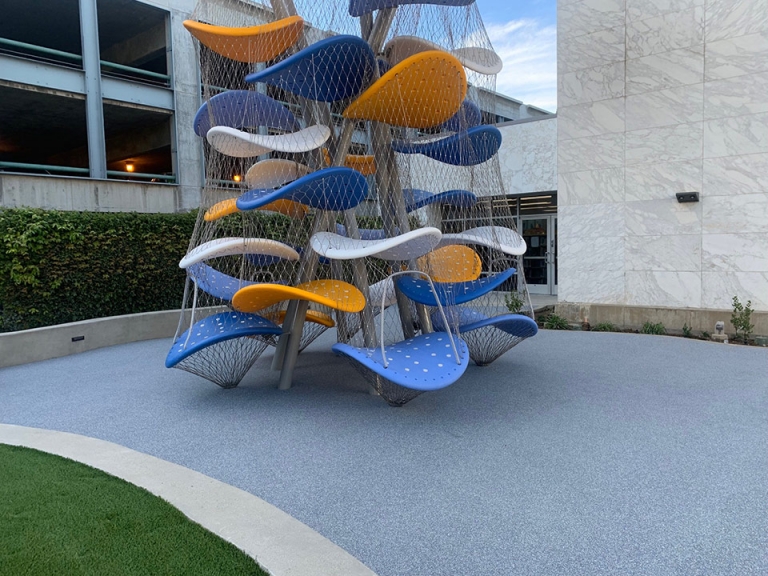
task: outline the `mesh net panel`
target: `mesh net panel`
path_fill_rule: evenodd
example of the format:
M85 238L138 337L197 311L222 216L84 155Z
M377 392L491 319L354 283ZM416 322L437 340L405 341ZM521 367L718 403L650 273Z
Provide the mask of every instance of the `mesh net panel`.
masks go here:
M495 66L499 65L476 6L405 5L354 18L346 1L291 0L260 3L247 0L200 0L187 27L197 39L203 104L193 127L203 142L206 172L200 212L190 244L190 252L221 238L274 239L296 250L299 258L281 258L252 252L244 239L241 252L214 256L187 270L194 283L183 305L195 308L197 319L233 306L232 294L249 285L303 287L317 278L348 282L332 294L332 305L310 302L304 323L292 320L304 310L293 300L270 301L268 306L248 310L283 326L285 333L298 326L301 350L329 327L336 326L339 341L366 348L392 344L430 330L435 308L407 300L389 276L404 270L421 270L440 282L472 282L514 266L519 272L500 288L518 293L524 305L520 313L533 315L519 257L509 255L509 234L502 237L493 230L504 228L520 241L505 194L496 150L487 153L489 139L470 137L472 131L494 121ZM486 242L443 246L425 255L418 245L400 259L385 259L375 254L351 260L335 260L324 256L350 238L392 238L428 226L445 234L460 234L483 226ZM235 386L274 338L232 338L198 352L178 366L225 386ZM520 340L491 327L464 335L473 360L487 364ZM376 390L392 404L402 405L420 392L397 386L359 365ZM489 318L507 312L503 291L495 290L464 304ZM343 201L359 183L331 174L332 167L348 167L365 176L366 199L352 208ZM317 232L331 232L320 245L308 246ZM269 203L260 202L272 192L292 194ZM360 292L367 300L362 312L352 309ZM433 195L456 191L446 202L432 202ZM247 210L236 200L246 193L253 201ZM368 45L342 40L341 34L364 39ZM416 153L436 144L438 155ZM457 305L449 292L444 303L448 309ZM311 185L301 184L316 175Z

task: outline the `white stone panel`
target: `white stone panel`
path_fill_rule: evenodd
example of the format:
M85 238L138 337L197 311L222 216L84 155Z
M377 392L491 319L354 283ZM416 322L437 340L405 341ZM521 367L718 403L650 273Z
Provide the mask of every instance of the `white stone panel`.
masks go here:
M625 224L624 207L620 204L593 204L589 205L575 205L558 207L558 231L559 237L591 237L620 237L624 235Z
M567 106L558 108L558 138L562 140L572 138L580 138L600 135L608 133L623 133L625 128L624 117L624 98L618 98L610 100Z
M559 275L569 275L580 270L592 270L623 271L625 264L625 256L624 239L620 237L595 237L569 236L559 235L558 254Z
M740 116L768 112L768 72L763 72L708 82L705 85L704 115L706 119L712 119L733 116Z
M596 204L624 202L624 185L625 181L623 168L609 168L598 170L573 172L558 174L558 206L576 204Z
M665 200L655 200L626 203L626 227L628 235L646 236L700 234L702 230L702 214L701 203L681 204L673 197Z
M558 142L558 173L565 173L570 172L622 166L624 162L624 134L608 134L592 137L564 140Z
M559 276L558 293L558 300L562 302L574 302L616 304L624 304L624 271L598 270L575 270L566 275Z
M701 282L701 273L685 271L627 271L625 275L626 283L626 296L627 304L637 306L651 306L685 308L697 308L701 306L702 299Z
M632 21L627 24L626 37L626 44L627 58L635 58L701 45L704 37L704 10L701 6L691 9L670 13L641 20Z
M709 308L732 310L732 297L737 296L744 305L751 299L753 310L768 311L768 272L711 272L703 271L702 276L702 307ZM724 322L730 319L730 315L724 315Z
M703 198L701 204L703 208L703 233L708 234L746 234L757 233L768 234L768 194L746 194L733 196L715 196Z
M548 119L499 127L502 134L502 145L499 151L499 159L504 186L508 194L548 191L557 190L557 129L559 118Z
M702 168L700 159L690 161L643 164L627 166L625 174L625 195L627 201L653 200L674 198L677 192L685 192L700 191L702 187Z
M613 62L624 61L625 57L625 30L623 26L572 38L568 37L558 37L558 73L563 73L592 68Z
M626 131L697 122L702 121L703 85L698 83L691 85L626 97Z
M680 161L697 159L701 157L702 137L702 124L699 122L690 124L631 131L626 133L626 165Z
M656 16L662 15L667 13L690 9L705 4L705 0L627 0L627 20L641 20Z
M625 62L621 61L593 68L571 72L558 74L558 101L559 107L563 107L588 102L593 102L624 96Z
M768 32L768 0L708 0L706 10L706 40L709 42L761 32Z
M606 29L623 26L625 21L625 0L580 0L582 1L565 4L559 3L557 9L557 17L558 35L575 37L600 31Z
M707 197L711 196L765 193L768 189L768 153L703 159L703 195Z
M626 236L625 241L625 256L626 270L665 271L700 271L702 264L702 253L700 235L665 235L663 236Z
M764 33L751 34L714 42L708 42L705 65L705 79L710 80L728 78L760 72L768 71L768 32Z
M703 79L704 65L704 51L703 45L631 59L627 61L627 71L626 92L628 96L632 95L701 83Z
M702 239L702 269L712 271L720 270L729 271L752 272L768 272L768 234L703 234Z
M715 119L704 122L703 133L703 157L708 158L724 156L734 156L758 153L768 152L768 113L754 115Z

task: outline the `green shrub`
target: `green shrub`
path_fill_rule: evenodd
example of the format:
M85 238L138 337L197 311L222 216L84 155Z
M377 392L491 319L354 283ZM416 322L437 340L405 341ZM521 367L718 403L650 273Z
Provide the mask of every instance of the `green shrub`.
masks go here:
M559 330L569 330L570 327L566 319L556 314L550 314L546 319L544 325L544 329Z
M732 301L733 305L733 313L731 318L731 322L736 330L736 337L740 339L745 343L749 342L749 337L755 325L751 324L751 316L753 311L751 307L751 299L744 305L742 305L737 296L734 296Z
M645 322L640 332L644 334L661 335L666 335L666 330L662 323L657 323Z
M180 306L185 274L178 266L179 259L186 253L197 214L153 214L44 211L35 209L0 209L0 331L12 331L106 316L176 308Z
M619 331L618 327L611 323L606 322L604 323L600 323L591 328L592 331L605 332L617 332Z
M511 292L506 294L504 298L506 306L511 313L516 314L520 313L524 305L524 301L522 300L517 292Z
M682 328L683 337L688 338L692 337L692 328L685 323L684 322L684 326Z

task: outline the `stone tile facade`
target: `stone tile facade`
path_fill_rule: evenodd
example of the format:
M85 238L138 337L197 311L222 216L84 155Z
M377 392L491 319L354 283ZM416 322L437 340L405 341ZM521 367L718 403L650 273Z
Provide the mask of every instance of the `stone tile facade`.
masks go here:
M729 309L732 296L752 300L754 309L768 311L768 0L560 0L558 7L558 181L560 268L559 297L561 302L649 307ZM678 204L674 193L699 191L700 203Z

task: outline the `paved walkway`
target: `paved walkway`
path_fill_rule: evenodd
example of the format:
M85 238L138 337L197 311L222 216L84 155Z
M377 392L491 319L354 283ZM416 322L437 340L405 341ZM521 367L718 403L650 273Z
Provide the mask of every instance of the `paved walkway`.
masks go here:
M269 356L262 359L239 389L226 391L186 373L162 368L169 342L153 341L125 345L0 371L0 422L67 431L111 441L182 465L245 490L288 512L361 560L381 576L690 574L747 575L768 573L768 350L671 338L624 334L543 331L487 368L471 367L460 382L446 390L421 396L402 409L394 409L365 391L355 370L329 353L329 334L301 355L294 389L283 393L273 389L278 374L269 371Z

